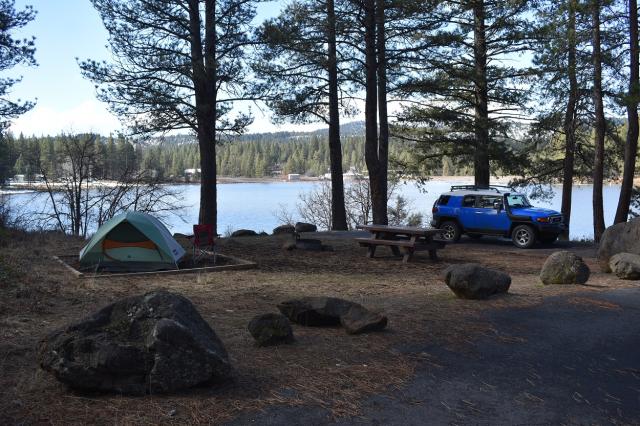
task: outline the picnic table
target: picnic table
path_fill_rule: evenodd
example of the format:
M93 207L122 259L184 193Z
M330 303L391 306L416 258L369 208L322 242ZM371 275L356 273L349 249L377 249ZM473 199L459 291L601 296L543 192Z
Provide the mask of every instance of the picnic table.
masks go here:
M394 255L398 256L402 255L404 264L410 261L415 251L428 250L430 259L437 260L437 250L444 248L445 242L433 238L443 232L439 229L412 227L407 227L380 225L357 225L356 229L362 229L371 233L371 238L354 238L360 245L368 248L367 257L372 258L378 246L388 246Z

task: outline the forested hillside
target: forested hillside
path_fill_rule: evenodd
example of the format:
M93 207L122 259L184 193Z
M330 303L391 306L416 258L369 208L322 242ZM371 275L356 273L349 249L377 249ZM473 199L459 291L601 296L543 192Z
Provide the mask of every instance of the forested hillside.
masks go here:
M258 178L282 174L297 173L309 176L321 176L329 171L329 153L326 130L305 133L287 132L242 135L232 140L224 141L218 145L217 168L219 176ZM152 170L161 180L170 181L194 180L197 176L191 171L199 168L199 151L195 138L187 133L142 141L129 140L124 137L97 137L92 155L92 179L118 180L124 172L134 170ZM49 179L56 179L64 175L63 146L66 136L27 137L8 134L0 143L0 178L4 181L16 175L23 175L27 181L44 172ZM366 170L364 158L364 136L357 134L357 128L351 125L351 136L342 137L343 167L345 171L353 168L361 172ZM421 176L432 175L469 175L473 173L472 164L466 163L456 164L450 157L445 156L426 162L422 171L408 170ZM415 157L415 147L412 142L392 138L390 145L391 170L402 170ZM536 164L542 164L546 161L553 160L556 150L542 147L533 157L537 159ZM615 178L621 169L620 158L606 166L606 178ZM626 124L619 127L619 134L626 132ZM613 151L616 147L612 139L608 139ZM579 175L588 179L588 170ZM527 163L521 167L532 167Z
M217 167L219 176L260 178L271 176L279 172L283 174L296 173L312 176L321 176L329 171L329 153L325 135L322 131L310 133L249 134L237 139L221 143L218 148ZM199 150L194 138L187 135L177 135L155 140L151 143L132 142L122 137L100 137L96 139L92 161L93 165L92 179L117 179L127 170L152 170L163 180L172 181L194 178L193 173L185 173L185 169L199 169ZM0 145L1 156L0 177L4 180L22 174L27 181L44 172L50 180L64 176L64 164L62 152L65 136L28 137L8 135ZM364 136L348 136L343 138L343 170L354 168L359 171L365 170L364 157ZM410 159L413 146L408 142L393 140L390 149L391 157L401 162ZM464 174L469 172L469 168L455 168L450 160L444 158L442 166L432 169L430 174Z

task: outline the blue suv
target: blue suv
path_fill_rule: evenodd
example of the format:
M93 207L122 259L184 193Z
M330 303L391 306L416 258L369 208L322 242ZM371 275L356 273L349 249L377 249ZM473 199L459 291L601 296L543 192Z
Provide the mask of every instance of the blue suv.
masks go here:
M553 243L565 229L562 215L557 211L532 206L524 194L509 192L505 192L506 187L491 186L487 188L464 186L452 186L450 192L442 194L436 201L432 209L433 215L432 226L443 230L442 236L446 240L452 242L458 241L463 233L473 238L479 238L483 235L493 235L511 238L514 244L520 248L530 248L538 241L545 244Z

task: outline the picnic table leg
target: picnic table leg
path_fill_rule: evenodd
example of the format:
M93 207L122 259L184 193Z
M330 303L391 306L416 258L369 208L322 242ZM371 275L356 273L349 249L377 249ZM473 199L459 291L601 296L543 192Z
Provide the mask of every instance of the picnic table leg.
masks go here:
M408 247L405 247L404 250L403 263L408 263L411 259L413 255L413 249Z
M407 263L411 260L414 253L414 247L405 247L403 248L404 254L403 259L403 263ZM410 242L415 244L418 238L418 236L414 235L412 235L409 240Z
M373 258L376 250L376 246L374 245L368 245L367 254L367 258Z
M433 250L429 250L429 258L434 261L438 261L437 250L435 249L431 249Z

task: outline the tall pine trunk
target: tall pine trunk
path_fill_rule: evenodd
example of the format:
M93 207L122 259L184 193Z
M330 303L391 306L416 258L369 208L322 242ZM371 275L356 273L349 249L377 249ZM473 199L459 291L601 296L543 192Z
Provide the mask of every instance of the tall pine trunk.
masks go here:
M365 160L369 174L369 178L373 216L373 223L379 224L377 204L379 199L379 189L377 185L379 181L378 142L377 104L378 100L377 89L377 69L376 46L376 13L375 0L365 0L363 4L364 8L363 24L364 30L365 54L365 144Z
M203 44L201 37L201 20L198 0L189 0L191 51L194 86L196 86L195 97L197 128L197 135L200 151L201 179L201 192L199 218L199 224L212 224L214 228L214 233L217 233L217 199L216 176L216 110L217 94L216 89L217 69L215 49L216 39L215 16L215 0L207 0L205 4L205 39Z
M592 22L593 28L592 33L593 55L593 98L595 113L594 129L595 131L595 141L593 172L593 200L594 238L596 242L599 242L605 228L603 205L603 185L604 163L605 119L603 102L602 83L602 61L601 46L600 23L600 0L592 0Z
M639 76L640 60L639 56L640 52L638 40L638 23L637 0L629 0L630 62L629 85L629 98L627 101L627 116L628 128L626 138L624 157L624 171L619 200L615 217L615 223L626 222L628 217L633 189L633 180L635 172L636 159L638 147L639 126L638 119L638 101L640 98L640 80Z
M374 223L388 224L387 206L388 198L388 156L389 130L387 104L387 77L386 70L387 66L386 53L385 14L385 0L376 0L376 37L377 59L377 84L379 127L378 144L378 172L376 178L376 188L372 190Z
M327 0L327 23L328 57L329 97L329 146L331 177L331 187L332 195L331 204L332 214L331 229L336 230L347 230L347 222L345 205L342 160L342 154L340 136L339 104L338 87L337 55L336 48L336 17L335 13L334 0Z
M474 167L474 179L475 185L482 186L488 186L490 182L489 150L489 128L488 105L487 64L487 52L485 28L485 9L484 0L473 0L474 26L474 57L475 109L475 117L474 121L475 133Z
M568 64L569 93L563 125L565 137L565 155L563 171L563 178L561 212L565 221L566 229L560 237L565 240L569 240L573 180L576 137L576 113L578 97L579 96L576 69L577 65L576 46L576 18L577 0L568 0L569 11L567 32Z

